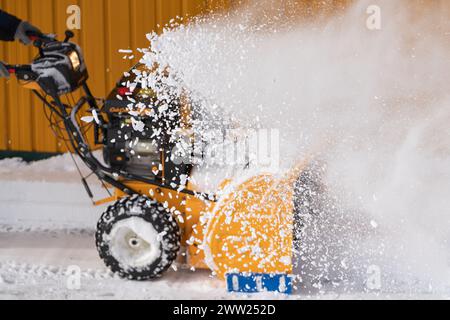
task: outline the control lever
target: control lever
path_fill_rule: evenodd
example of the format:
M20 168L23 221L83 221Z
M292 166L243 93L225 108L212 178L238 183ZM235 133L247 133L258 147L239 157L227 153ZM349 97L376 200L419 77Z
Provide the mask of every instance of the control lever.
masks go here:
M64 42L67 43L70 39L74 37L74 33L72 31L68 30L66 30L65 33L65 37Z

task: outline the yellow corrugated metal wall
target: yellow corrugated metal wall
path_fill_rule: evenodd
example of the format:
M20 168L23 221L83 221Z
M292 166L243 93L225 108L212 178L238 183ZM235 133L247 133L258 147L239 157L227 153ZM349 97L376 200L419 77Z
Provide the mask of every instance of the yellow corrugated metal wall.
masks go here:
M192 16L209 9L228 4L226 0L0 0L0 8L34 24L44 31L58 34L62 38L66 28L67 6L78 5L81 10L81 30L74 30L76 35L74 40L83 48L91 77L89 83L94 95L101 97L105 96L123 72L137 62L136 60L124 60L118 49L147 47L146 33L153 31L161 31L163 26L176 16ZM42 104L26 90L18 86L14 78L8 81L0 80L0 150L52 152L64 151L64 147L54 136L43 113ZM16 43L0 43L0 60L10 63L28 63L36 53L35 48L28 48Z
M0 0L0 7L5 10L33 23L44 31L56 33L62 36L66 28L67 10L68 5L78 5L81 9L81 30L75 32L76 36L74 40L83 48L91 77L89 83L94 94L99 97L104 97L114 85L122 73L138 61L124 60L118 49L145 47L149 45L144 34L154 30L160 32L163 26L176 16L192 16L213 9L228 8L240 3L250 2L256 0ZM0 150L52 152L64 151L64 146L54 136L44 115L41 103L26 90L19 87L13 78L7 82L3 78L0 82ZM326 12L345 7L354 0L278 0L292 5L304 13L310 15L315 12ZM12 63L28 63L35 54L35 49L25 47L17 43L0 43L0 60ZM408 4L414 3L421 9L431 3L446 10L445 19L450 15L449 0L428 1L424 0L410 0Z

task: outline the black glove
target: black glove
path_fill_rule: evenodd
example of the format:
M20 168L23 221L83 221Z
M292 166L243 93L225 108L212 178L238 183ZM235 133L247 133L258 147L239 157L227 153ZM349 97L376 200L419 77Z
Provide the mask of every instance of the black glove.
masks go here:
M37 28L25 21L22 21L17 28L15 35L15 39L20 41L21 42L26 45L28 45L32 43L32 41L29 36L30 32L32 34L41 34L41 31Z
M0 78L9 78L9 72L4 63L0 61Z

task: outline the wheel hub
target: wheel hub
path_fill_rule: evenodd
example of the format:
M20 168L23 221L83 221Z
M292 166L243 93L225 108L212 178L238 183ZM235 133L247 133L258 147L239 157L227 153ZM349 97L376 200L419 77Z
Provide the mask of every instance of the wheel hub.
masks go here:
M142 219L135 217L120 221L113 227L109 236L111 251L112 255L124 266L133 267L142 267L150 264L157 259L160 254L160 243L158 239L158 234L151 224Z
M129 246L133 249L137 249L141 246L142 240L135 235L136 236L132 236L128 241Z

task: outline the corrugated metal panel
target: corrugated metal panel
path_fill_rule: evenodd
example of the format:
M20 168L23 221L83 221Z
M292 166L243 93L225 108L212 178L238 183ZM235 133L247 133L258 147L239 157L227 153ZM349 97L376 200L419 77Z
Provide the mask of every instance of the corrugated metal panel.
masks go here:
M95 95L101 97L106 95L123 72L138 61L124 60L117 50L129 48L146 47L148 43L144 35L154 30L161 31L163 26L176 16L196 15L209 7L215 7L214 1L196 0L9 0L0 0L0 7L22 19L31 21L45 31L57 33L62 37L66 28L67 7L74 4L80 6L82 17L81 30L75 32L75 41L83 48L91 77L89 83ZM0 81L0 150L32 151L47 152L63 151L64 147L54 136L43 113L42 105L29 91L19 87L14 79L7 81ZM25 47L17 43L0 43L0 60L12 63L28 63L36 53L35 49Z
M95 95L101 97L105 96L123 72L138 61L124 60L117 50L129 48L133 49L147 46L145 34L153 30L160 32L165 24L177 16L192 16L199 13L222 8L226 9L242 2L255 0L87 0L0 0L1 8L35 24L43 30L63 35L66 28L67 7L74 4L79 5L82 12L82 23L81 30L76 32L75 41L83 48L91 77L89 83ZM0 150L52 152L64 150L64 146L55 138L43 113L42 104L30 92L19 87L14 79L8 81L0 80ZM343 8L354 0L289 0L303 14L312 15L317 12ZM36 52L33 48L28 48L16 43L0 43L0 59L12 63L28 63ZM435 0L434 5L440 5L444 13L443 18L447 23L450 10L449 0ZM422 9L424 5L428 6L431 1L411 0Z
M206 11L229 8L239 1L227 0L33 0L0 0L1 8L25 20L31 21L43 30L56 33L62 37L66 28L67 10L68 5L80 5L82 17L81 30L75 32L75 40L83 49L91 76L89 83L95 95L101 97L106 95L123 72L132 66L137 60L124 60L118 49L146 47L148 43L144 34L154 30L161 33L164 25L177 16L193 16ZM29 92L20 87L15 80L11 78L8 82L0 81L0 150L52 152L64 151L64 144L55 138L43 111L42 103ZM0 59L12 63L28 63L35 53L35 49L25 47L17 43L0 43ZM298 0L301 4L309 0Z

